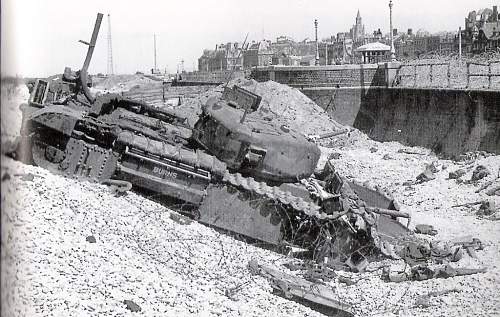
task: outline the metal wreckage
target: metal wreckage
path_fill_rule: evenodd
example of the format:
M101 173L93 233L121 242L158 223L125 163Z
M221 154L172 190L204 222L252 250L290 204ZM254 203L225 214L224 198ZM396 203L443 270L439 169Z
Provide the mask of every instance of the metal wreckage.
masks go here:
M391 243L410 231L396 219L410 216L399 211L390 195L346 180L338 174L329 162L320 173L314 172L320 156L320 150L314 142L290 128L262 118L256 112L262 97L237 86L224 88L222 97L213 97L208 100L194 125L174 110L156 107L115 94L107 94L94 97L89 90L87 70L92 56L103 14L98 14L91 40L88 44L88 50L82 69L76 72L67 67L60 81L37 79L32 88L28 104L22 105L23 119L18 156L23 161L43 167L54 173L74 178L146 189L184 203L182 211L205 224L233 232L274 245L297 246L308 251L317 262L335 268L342 266L358 272L367 264L367 258L375 254L392 255Z

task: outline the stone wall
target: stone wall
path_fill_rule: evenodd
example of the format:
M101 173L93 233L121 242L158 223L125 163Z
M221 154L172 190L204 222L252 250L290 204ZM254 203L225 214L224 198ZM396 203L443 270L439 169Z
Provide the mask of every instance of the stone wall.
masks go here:
M241 78L245 77L245 72L240 70L221 70L223 71L203 72L196 72L182 73L180 74L181 78L179 81L191 82L196 83L196 82L207 83L219 83L217 84L223 83L231 79Z
M276 66L260 67L252 69L251 77L258 81L264 81L271 80L297 88L316 87L365 87L369 86L373 87L386 86L392 83L395 74L395 70L399 68L401 64L389 63L383 63L379 64L338 65L320 66Z
M427 147L439 153L454 155L470 151L482 150L495 153L500 153L500 91L484 90L436 89L366 87L355 88L304 88L303 92L329 113L331 117L341 123L355 127L365 132L372 138L379 141L397 141L407 145Z

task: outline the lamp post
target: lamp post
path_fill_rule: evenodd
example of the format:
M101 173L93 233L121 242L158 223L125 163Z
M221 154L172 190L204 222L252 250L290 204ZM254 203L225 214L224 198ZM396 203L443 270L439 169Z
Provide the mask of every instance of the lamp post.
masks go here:
M461 27L459 27L458 35L459 47L459 59L461 59L462 55L462 46Z
M318 66L319 64L319 51L318 36L317 29L318 23L317 19L314 20L315 30L315 38L316 48L315 65Z
M396 58L394 44L393 33L392 14L392 10L393 4L392 0L389 1L390 15L390 36L391 46L390 50L391 56L391 61L396 61Z

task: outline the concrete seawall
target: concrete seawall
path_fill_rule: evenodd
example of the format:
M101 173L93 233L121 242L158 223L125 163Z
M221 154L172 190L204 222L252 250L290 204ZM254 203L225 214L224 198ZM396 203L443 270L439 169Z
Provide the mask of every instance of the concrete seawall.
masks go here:
M364 87L329 87L311 88L301 89L305 94L326 110L333 118L341 123L355 127L365 132L372 138L379 141L397 141L403 144L422 146L447 155L454 155L470 151L482 150L495 153L500 153L500 91L486 90L478 90L406 88Z

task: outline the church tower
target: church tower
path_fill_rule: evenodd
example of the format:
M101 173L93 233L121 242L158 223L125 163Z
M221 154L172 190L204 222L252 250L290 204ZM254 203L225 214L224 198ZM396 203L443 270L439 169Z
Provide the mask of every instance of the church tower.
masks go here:
M350 34L351 32L351 37L354 43L359 42L363 42L364 40L364 33L365 35L364 25L362 24L362 20L359 9L358 9L356 18L355 23L351 29Z
M359 9L358 8L356 19L356 25L362 25L362 20Z

